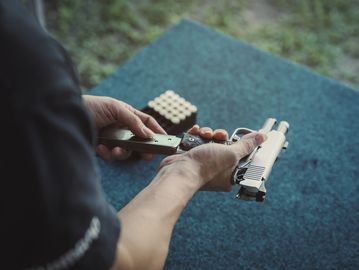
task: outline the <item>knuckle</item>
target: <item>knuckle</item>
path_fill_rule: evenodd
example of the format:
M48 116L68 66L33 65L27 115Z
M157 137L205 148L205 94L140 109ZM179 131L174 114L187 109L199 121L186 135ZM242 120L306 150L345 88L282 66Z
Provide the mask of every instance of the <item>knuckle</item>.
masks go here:
M155 119L151 116L150 115L146 115L145 119L144 120L145 125L151 124L152 123L156 123Z
M118 101L115 99L111 97L106 97L108 96L104 97L105 102L109 104L109 105L114 107L118 106Z
M235 165L239 160L238 153L237 155L236 151L229 151L228 154L228 164L233 165Z
M243 156L244 156L250 153L254 148L254 144L252 140L244 140L240 142L241 146L239 149L239 153Z

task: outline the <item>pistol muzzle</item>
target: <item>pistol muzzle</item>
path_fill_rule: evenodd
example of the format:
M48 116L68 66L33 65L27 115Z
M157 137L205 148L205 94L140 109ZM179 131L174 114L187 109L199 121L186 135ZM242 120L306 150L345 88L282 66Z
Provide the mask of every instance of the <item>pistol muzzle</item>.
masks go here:
M282 132L280 133L286 134L289 128L289 123L286 121L281 121L278 126L277 131Z
M273 126L276 124L277 120L274 118L268 118L265 122L261 129L260 128L259 132L266 133L267 133L272 130Z

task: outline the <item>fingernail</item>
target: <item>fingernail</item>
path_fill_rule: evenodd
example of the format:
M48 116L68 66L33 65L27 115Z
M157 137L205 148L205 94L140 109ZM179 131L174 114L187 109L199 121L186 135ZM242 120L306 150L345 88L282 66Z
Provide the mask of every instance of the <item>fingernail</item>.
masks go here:
M262 142L266 141L267 137L267 135L263 133L258 133L255 137L255 139L258 145L264 143Z

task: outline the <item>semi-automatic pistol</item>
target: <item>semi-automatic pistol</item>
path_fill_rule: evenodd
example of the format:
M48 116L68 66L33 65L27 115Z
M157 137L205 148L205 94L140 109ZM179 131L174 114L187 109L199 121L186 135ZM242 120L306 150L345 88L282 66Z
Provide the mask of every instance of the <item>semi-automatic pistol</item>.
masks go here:
M245 200L254 200L260 202L264 200L266 193L265 183L268 179L270 173L274 164L282 150L288 148L288 142L286 139L286 134L289 128L288 122L284 121L280 122L276 130L272 129L277 121L273 118L268 118L259 132L267 134L267 140L259 146L248 156L240 160L233 174L233 183L239 185L240 189L236 197ZM230 141L237 141L244 135L254 131L246 128L239 128L234 131Z
M267 140L259 146L249 155L240 160L233 173L232 183L240 186L240 189L236 197L240 199L247 200L263 201L266 193L265 185L274 164L282 149L287 148L288 144L286 140L286 134L290 125L285 121L281 121L276 130L272 129L277 121L273 118L268 118L265 122L262 128L258 132L267 134ZM255 131L247 128L237 128L228 141L222 141L206 140L198 136L186 133L179 137L174 135L155 134L153 138L147 139L143 139L135 136L130 130L122 129L109 128L101 131L98 136L98 143L106 145L109 149L118 146L128 150L137 152L161 154L166 155L179 154L188 151L197 146L208 143L219 143L229 145L235 143L240 140L242 136Z

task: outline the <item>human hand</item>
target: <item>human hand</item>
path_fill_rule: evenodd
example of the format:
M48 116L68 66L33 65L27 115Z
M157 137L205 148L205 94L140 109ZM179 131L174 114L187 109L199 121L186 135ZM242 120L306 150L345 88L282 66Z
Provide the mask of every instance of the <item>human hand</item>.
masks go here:
M160 169L170 165L186 171L186 173L190 172L195 175L199 184L201 190L226 191L230 191L232 186L231 177L235 167L238 164L239 160L251 153L259 145L265 141L266 135L261 133L253 132L242 137L240 141L231 145L225 145L217 143L210 143L196 147L183 154L170 156L164 159L160 165ZM205 139L224 140L228 140L228 133L222 129L213 130L207 127L200 128L196 125L188 131L194 135L199 135Z
M102 96L82 95L84 103L91 112L93 114L96 127L98 131L109 126L121 128L125 127L129 129L137 136L143 138L151 138L155 133L166 134L166 133L153 117L138 110L126 103L116 99L109 97ZM96 154L106 160L115 160L113 159L121 160L126 159L131 153L123 148L117 147L110 150L104 145L100 144L96 146ZM149 160L154 156L151 154L142 154L143 158Z

